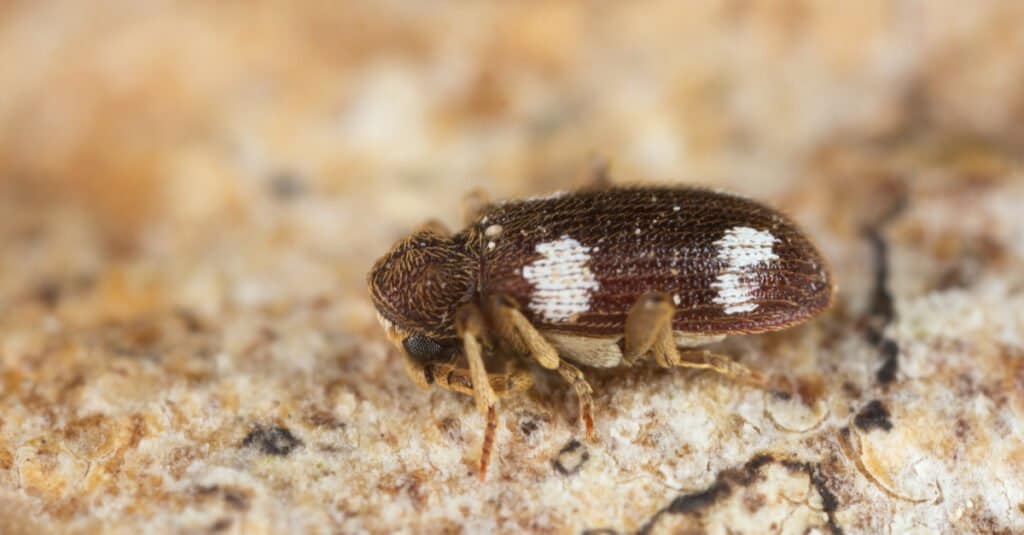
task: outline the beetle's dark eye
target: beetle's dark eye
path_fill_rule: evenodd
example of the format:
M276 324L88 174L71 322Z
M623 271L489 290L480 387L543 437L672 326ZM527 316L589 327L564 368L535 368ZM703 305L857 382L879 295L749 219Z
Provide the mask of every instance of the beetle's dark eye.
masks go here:
M414 334L403 339L403 345L406 351L410 356L419 361L427 361L434 360L441 356L443 349L441 345L433 339L422 335Z

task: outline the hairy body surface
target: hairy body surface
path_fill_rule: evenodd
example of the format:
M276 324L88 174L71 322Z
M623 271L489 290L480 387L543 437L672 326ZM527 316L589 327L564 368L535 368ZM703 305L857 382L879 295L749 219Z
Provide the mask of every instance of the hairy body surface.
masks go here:
M418 382L472 395L489 419L481 463L481 476L485 473L496 423L495 406L498 396L529 388L533 380L523 369L490 374L484 365L486 355L523 356L559 373L579 395L581 419L590 435L593 431L589 385L576 364L591 367L629 366L647 357L663 367L707 368L758 385L765 379L730 359L704 350L679 350L715 342L729 335L774 331L802 323L829 307L834 292L826 262L796 225L780 213L751 200L729 194L688 187L596 187L573 193L489 204L476 197L467 211L466 229L454 234L431 221L395 246L374 265L369 277L370 294L389 337L405 352L408 372Z

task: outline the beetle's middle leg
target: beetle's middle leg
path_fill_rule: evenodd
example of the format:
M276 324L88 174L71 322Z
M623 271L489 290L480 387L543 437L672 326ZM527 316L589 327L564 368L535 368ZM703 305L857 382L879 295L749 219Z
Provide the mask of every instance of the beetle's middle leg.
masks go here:
M545 339L541 335L522 313L512 299L503 295L488 296L485 302L486 311L493 325L498 337L518 352L526 354L547 369L558 369L560 360L557 350Z
M488 316L499 338L518 352L526 354L546 368L555 370L573 387L579 402L579 417L585 428L588 438L594 438L592 389L580 369L560 358L556 349L537 330L526 318L512 299L503 295L491 295L484 301Z
M726 356L715 354L707 350L687 350L681 353L676 346L672 325L675 308L669 296L663 293L652 292L641 296L627 315L626 323L624 360L629 364L634 363L648 354L652 354L655 361L661 367L683 367L712 370L727 377L758 386L764 385L766 381L763 375L746 367Z

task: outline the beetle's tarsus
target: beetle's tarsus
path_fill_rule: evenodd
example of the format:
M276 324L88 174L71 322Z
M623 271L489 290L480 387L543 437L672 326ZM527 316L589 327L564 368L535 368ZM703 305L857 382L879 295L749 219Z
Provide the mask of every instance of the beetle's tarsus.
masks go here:
M727 356L713 353L707 350L689 350L680 354L680 360L674 363L673 366L703 369L709 369L729 378L757 387L765 387L769 383L766 376L739 363Z
M572 386L577 396L579 404L579 418L586 431L587 438L591 440L595 438L593 415L593 411L592 388L586 380L581 370L575 366L563 360L559 364L557 370L562 377Z
M483 438L478 477L481 482L485 480L490 460L490 456L492 451L497 428L497 418L496 411L493 405L488 408L485 416L486 424Z

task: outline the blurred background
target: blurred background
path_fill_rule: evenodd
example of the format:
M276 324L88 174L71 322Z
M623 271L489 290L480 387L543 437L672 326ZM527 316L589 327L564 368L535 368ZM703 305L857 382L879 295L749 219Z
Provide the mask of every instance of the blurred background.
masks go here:
M595 159L607 160L614 181L687 183L726 188L781 207L808 229L834 264L841 291L834 322L846 330L871 296L871 251L860 233L903 198L912 214L893 232L897 299L998 280L994 300L1024 288L1024 174L1024 2L935 0L818 2L804 0L475 2L407 1L0 1L0 358L0 486L22 490L54 519L87 518L91 503L105 503L112 518L144 510L156 483L95 465L83 481L78 461L97 453L125 459L125 467L167 466L175 486L192 480L183 465L233 453L253 421L285 420L309 446L353 394L384 411L408 385L382 343L366 294L364 276L375 258L424 219L435 217L457 228L460 197L476 186L499 198L537 195L581 184ZM136 451L125 436L169 435L185 429L188 439ZM379 503L336 504L335 518L376 514ZM389 471L380 484L399 493L409 489ZM275 476L304 486L304 473L287 470ZM442 395L434 399L472 414L470 405ZM999 336L1019 345L1020 333L1009 326ZM375 461L351 472L365 477L382 464ZM635 527L660 501L621 525ZM186 417L166 417L171 397ZM287 521L297 500L274 509ZM167 498L163 511L186 506ZM447 445L458 457L468 447Z
M449 3L445 2L4 2L0 8L0 185L5 251L2 297L25 285L17 276L67 278L95 271L109 260L142 257L174 263L213 251L225 240L242 253L250 241L257 252L269 240L289 241L297 248L270 259L248 258L287 270L288 255L318 254L324 262L292 268L342 270L342 280L352 280L394 239L428 216L456 225L458 200L470 188L481 185L497 197L536 194L579 184L595 156L609 160L616 181L679 181L725 187L772 200L812 187L851 188L879 171L919 180L928 168L907 169L906 154L920 161L958 158L991 174L1024 149L1024 5L1018 2L980 2L965 10L959 2L715 1Z

